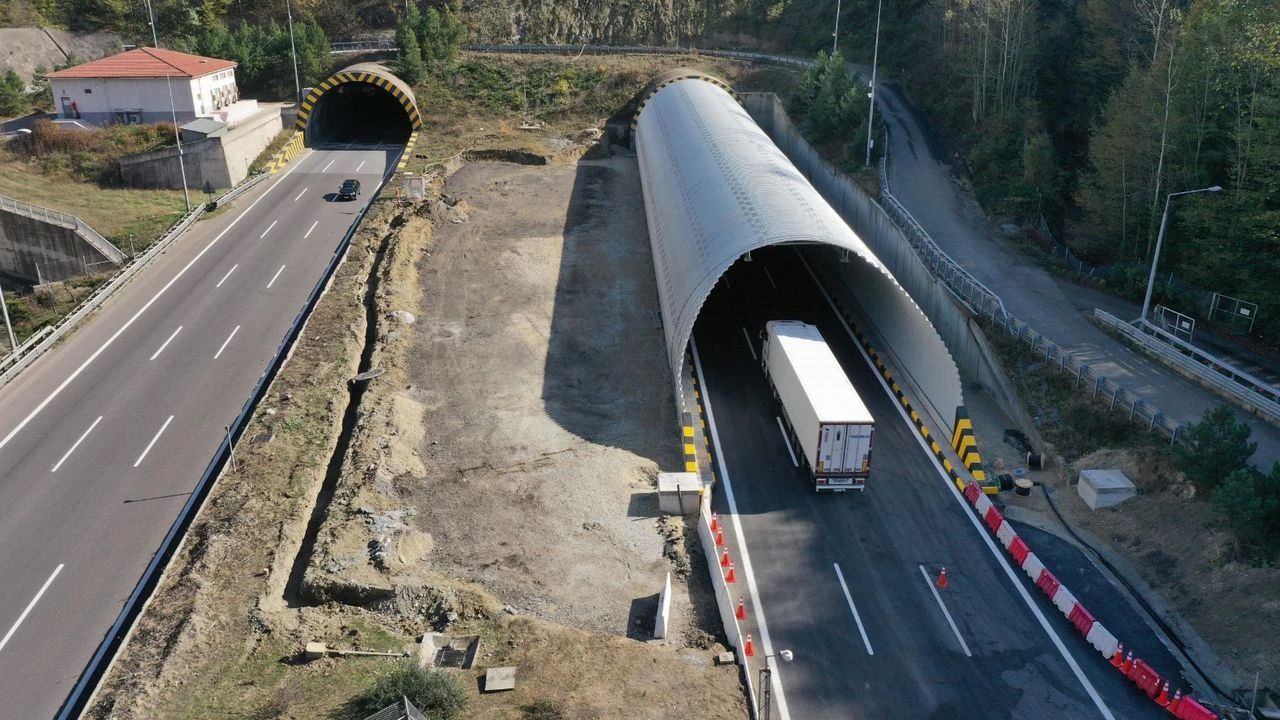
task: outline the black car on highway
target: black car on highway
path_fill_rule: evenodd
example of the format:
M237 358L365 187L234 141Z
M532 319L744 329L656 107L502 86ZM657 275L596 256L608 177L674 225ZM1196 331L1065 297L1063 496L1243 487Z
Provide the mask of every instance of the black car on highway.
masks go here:
M361 187L359 180L353 179L345 179L342 183L337 194L338 200L354 200L359 196Z

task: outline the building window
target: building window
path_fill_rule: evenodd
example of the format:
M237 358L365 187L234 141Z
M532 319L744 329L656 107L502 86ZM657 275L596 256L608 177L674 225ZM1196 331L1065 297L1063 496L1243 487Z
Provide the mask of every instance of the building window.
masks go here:
M85 88L84 91L85 94L90 94L92 93L92 89L90 88Z

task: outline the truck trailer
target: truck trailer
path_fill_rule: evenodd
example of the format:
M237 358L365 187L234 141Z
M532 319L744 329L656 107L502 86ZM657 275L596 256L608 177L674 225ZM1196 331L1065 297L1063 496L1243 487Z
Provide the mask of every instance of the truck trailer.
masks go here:
M808 469L816 491L864 490L869 473L874 419L816 327L800 321L774 320L766 323L761 359L762 367L782 411L781 415L793 452Z

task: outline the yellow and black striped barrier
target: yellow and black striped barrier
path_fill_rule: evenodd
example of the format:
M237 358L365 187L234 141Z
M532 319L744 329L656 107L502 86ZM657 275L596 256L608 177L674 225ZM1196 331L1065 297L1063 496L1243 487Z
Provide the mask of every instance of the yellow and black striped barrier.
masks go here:
M403 107L411 123L412 128L416 130L421 127L421 120L415 99L403 90L393 81L379 72L357 71L344 70L329 77L314 87L299 107L296 126L299 131L305 131L309 116L322 95L326 92L344 83L366 83L371 84L391 94Z
M967 409L963 405L956 408L954 428L952 439L952 448L960 457L965 466L979 483L985 485L986 477L973 428Z
M696 434L692 422L692 414L685 411L682 415L682 443L684 463L686 472L698 472L697 452L696 443Z
M411 134L397 164L396 173L402 173L405 169L412 156L414 146L418 137L418 131L414 130Z
M839 297L828 289L828 293L836 307L873 363L877 370L888 384L898 402L902 405L918 431L957 488L963 492L967 482L958 472L940 444L932 435L919 412L914 409L909 399L865 334L861 330ZM987 483L968 416L965 411L965 421L968 425L969 443L965 446L969 451L969 458L972 463L965 462L967 468L986 494L997 494L998 486ZM957 448L957 438L953 437L952 448L964 460L967 456ZM815 274L826 283L820 272L815 268ZM964 410L962 406L957 413L957 417Z
M266 169L268 173L275 173L290 161L301 153L304 148L302 133L295 132L284 145L272 158L269 162Z

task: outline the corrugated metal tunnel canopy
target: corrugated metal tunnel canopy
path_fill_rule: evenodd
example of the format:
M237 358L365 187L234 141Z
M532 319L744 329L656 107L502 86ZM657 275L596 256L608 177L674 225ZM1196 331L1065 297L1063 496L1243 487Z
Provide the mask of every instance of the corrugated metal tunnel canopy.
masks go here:
M923 314L871 250L817 192L722 84L691 77L659 87L644 103L636 123L636 146L670 365L680 394L685 351L701 308L724 272L746 253L766 246L793 243L820 244L841 248L867 265L869 272L861 273L868 296L893 296L894 304L873 303L884 308L896 306L891 319L910 324L944 355L947 350ZM957 403L959 381L954 381Z

